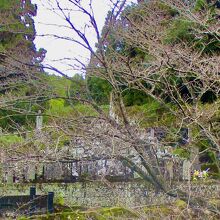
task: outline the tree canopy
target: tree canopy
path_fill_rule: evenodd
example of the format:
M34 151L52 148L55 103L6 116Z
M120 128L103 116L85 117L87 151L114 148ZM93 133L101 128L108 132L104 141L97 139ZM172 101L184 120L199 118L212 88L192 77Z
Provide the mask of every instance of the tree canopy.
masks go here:
M39 86L43 82L40 78L41 67L40 64L43 59L46 51L42 49L37 51L35 47L34 41L36 33L34 23L33 16L36 16L37 10L36 5L33 5L30 0L23 1L17 0L1 0L0 3L0 88L0 95L1 102L0 106L1 122L2 127L12 127L17 124L24 124L29 121L25 119L32 118L26 115L39 108L35 105L38 98L36 100L36 95L40 95L44 89ZM12 115L9 118L8 115Z

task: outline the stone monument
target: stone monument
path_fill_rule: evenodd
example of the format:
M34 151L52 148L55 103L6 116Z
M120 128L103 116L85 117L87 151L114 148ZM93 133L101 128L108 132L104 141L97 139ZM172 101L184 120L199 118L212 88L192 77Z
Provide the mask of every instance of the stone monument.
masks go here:
M40 131L42 129L43 123L43 116L41 114L41 109L40 111L39 109L38 114L36 118L36 130Z
M184 160L183 163L183 175L182 179L185 180L190 180L191 178L191 162L188 160Z
M190 160L192 164L192 168L193 172L195 170L200 170L201 168L201 166L199 160L199 148L197 147L191 147L190 158Z

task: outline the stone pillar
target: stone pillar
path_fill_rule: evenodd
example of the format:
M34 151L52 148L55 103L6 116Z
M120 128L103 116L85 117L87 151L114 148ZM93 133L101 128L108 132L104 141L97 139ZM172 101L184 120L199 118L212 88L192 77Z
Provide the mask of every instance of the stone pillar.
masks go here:
M191 147L190 150L191 148L190 156L190 160L192 164L192 171L196 170L200 170L201 168L201 166L199 160L199 151L198 147Z
M37 166L37 170L36 168L37 174L38 177L42 177L43 175L44 168L44 164L42 163L38 163Z
M154 141L155 136L155 132L154 128L150 128L150 136Z
M40 131L42 129L43 123L43 116L41 114L41 109L40 111L39 109L38 114L36 118L36 130Z
M116 115L116 111L114 103L114 98L115 100L114 94L112 91L110 94L110 100L109 113L109 117L116 121L118 124L119 122L119 118L117 114Z
M22 175L23 179L22 181L28 181L28 166L25 166L22 171Z
M125 112L126 112L124 103L123 102L121 95L117 94L118 93L111 92L110 97L110 102L109 113L109 117L116 121L116 123L120 123L123 117L122 115L122 111ZM131 120L129 119L127 118L127 120Z
M190 180L191 178L191 162L188 160L184 160L183 163L183 171L182 169L183 173L182 179L185 180Z
M6 177L5 175L6 181L7 183L12 184L13 182L13 175L12 171L8 171L10 172L6 173Z
M28 171L27 178L30 182L31 181L35 180L35 176L36 172L35 165L34 164L30 164L28 168Z
M71 175L68 174L71 173L71 170L68 170L68 164L66 164L65 168L62 169L62 164L61 164L58 162L52 162L50 163L46 163L45 166L45 173L44 173L46 181L47 180L60 180L64 177L65 179L65 175L66 173L67 177ZM63 172L63 169L66 169L66 172Z
M167 177L170 181L173 180L174 176L174 171L173 170L174 166L173 168L174 164L172 158L165 160L165 170Z

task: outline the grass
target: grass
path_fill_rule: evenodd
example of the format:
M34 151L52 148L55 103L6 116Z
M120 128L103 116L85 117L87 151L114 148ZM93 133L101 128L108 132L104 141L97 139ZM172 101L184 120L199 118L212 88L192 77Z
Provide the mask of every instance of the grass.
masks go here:
M178 220L187 219L219 219L215 214L207 210L202 210L199 212L195 209L189 208L185 202L181 200L176 200L173 204L152 205L130 209L121 207L92 208L88 209L83 208L78 206L70 208L63 208L63 210L55 210L59 212L52 214L47 214L39 216L23 217L19 218L19 220L35 219L40 220L120 220L150 219L152 220L167 219L180 219ZM219 207L220 202L219 198L210 200L210 204L214 205L215 207Z
M79 208L77 209L76 210L74 206L73 208L66 208L62 211L57 213L38 216L28 217L22 217L18 219L21 220L33 219L42 220L88 220L86 219L93 220L105 220L124 219L138 219L138 215L133 211L121 207L101 208L97 208L84 210L84 208L77 207Z
M6 146L11 145L17 143L19 143L23 141L23 138L19 136L13 134L10 134L6 135L1 135L0 138L0 146Z

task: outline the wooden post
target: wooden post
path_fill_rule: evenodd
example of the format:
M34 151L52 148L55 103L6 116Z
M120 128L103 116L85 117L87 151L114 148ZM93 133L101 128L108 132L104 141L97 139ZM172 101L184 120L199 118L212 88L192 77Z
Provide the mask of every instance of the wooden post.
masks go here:
M35 201L34 200L36 196L36 187L30 187L30 215L32 215L34 213L35 209Z
M47 203L47 209L49 213L53 213L54 209L53 205L54 193L55 192L48 192Z

